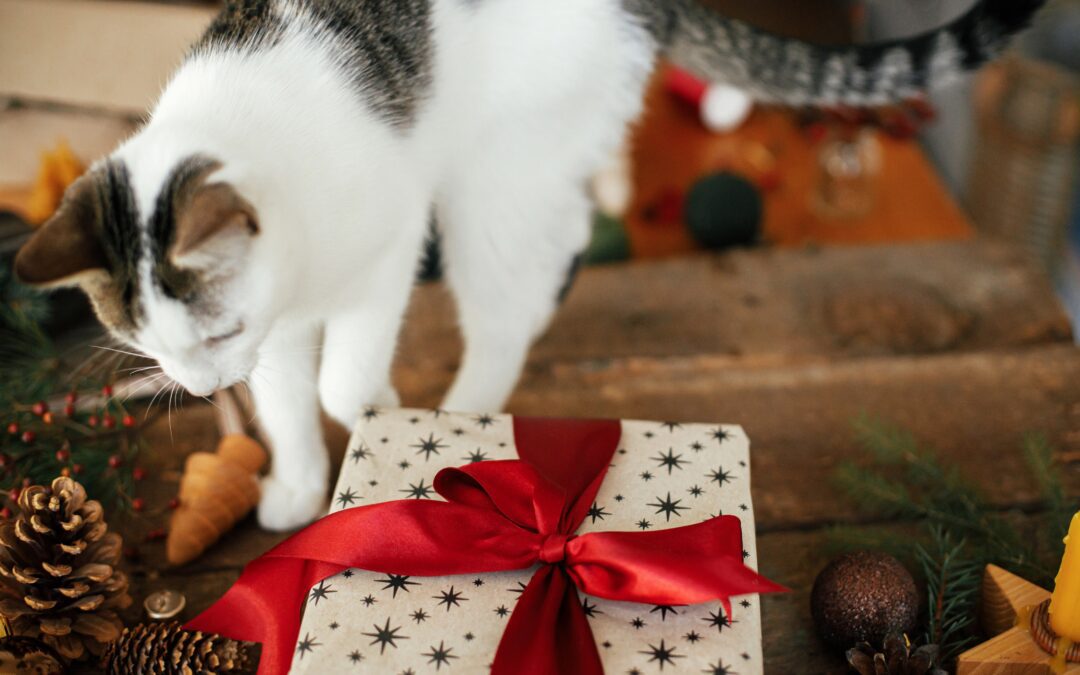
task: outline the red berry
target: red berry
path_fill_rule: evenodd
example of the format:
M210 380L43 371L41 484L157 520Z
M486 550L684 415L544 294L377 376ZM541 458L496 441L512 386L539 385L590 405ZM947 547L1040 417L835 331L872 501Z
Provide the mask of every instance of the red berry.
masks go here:
M48 411L48 404L44 401L40 401L32 405L32 410L33 414L37 416L41 416Z
M102 424L107 429L113 429L116 425L116 420L114 416L110 414L103 415Z
M108 462L109 467L114 469L118 468L123 465L124 461L120 455L113 455L109 457Z
M99 420L97 415L90 415L87 420L87 424L91 427L94 428L98 426Z
M145 499L137 497L131 500L131 506L135 511L140 512L144 510L145 506Z
M129 414L125 414L122 419L122 426L129 428L136 426L136 421L135 417Z
M53 420L54 420L53 413L47 411L42 415L42 419L45 424L52 424Z
M76 410L74 405L69 403L64 406L63 412L65 416L70 417L74 416Z
M83 471L83 466L80 464L73 464L71 468L73 475L80 475Z
M22 442L29 445L34 443L36 439L36 435L32 430L24 431L21 437Z
M111 397L113 394L113 389L111 385L105 385L102 389L102 394L106 397Z
M21 494L21 488L15 487L10 490L10 499L17 502Z
M7 427L7 432L11 435L17 435L19 432L19 425L15 422L11 422Z
M175 497L170 499L168 503L168 509L173 510L179 508L180 504L180 500Z
M146 478L147 473L145 469L141 467L135 467L132 472L132 476L135 481L140 481Z
M5 506L0 511L0 518L7 519L11 518L12 514L11 510Z
M56 457L57 461L63 463L69 461L71 453L68 449L62 448L56 452Z
M69 405L73 405L76 401L78 396L76 391L72 391L67 393L65 397L65 403Z

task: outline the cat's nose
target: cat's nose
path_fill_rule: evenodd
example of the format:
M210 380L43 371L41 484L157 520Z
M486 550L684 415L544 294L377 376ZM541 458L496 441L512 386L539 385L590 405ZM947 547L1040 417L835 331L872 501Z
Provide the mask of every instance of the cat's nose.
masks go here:
M192 396L203 397L211 395L219 389L219 382L216 380L211 384L204 385L201 383L195 386L184 386Z

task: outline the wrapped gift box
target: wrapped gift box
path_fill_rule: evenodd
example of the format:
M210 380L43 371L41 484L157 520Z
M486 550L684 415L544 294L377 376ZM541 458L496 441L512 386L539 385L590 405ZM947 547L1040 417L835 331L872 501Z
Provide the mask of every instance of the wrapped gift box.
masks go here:
M321 581L309 592L292 662L293 673L487 673L517 599L536 569L441 577L408 577L351 569ZM593 505L578 532L657 530L699 523L722 513L741 518L745 563L756 567L755 531L750 491L749 442L740 426L622 421L619 446ZM368 409L352 437L332 499L331 512L395 499L442 499L431 486L440 469L489 460L516 459L512 417L503 415L460 415L440 411ZM763 672L759 597L752 595L732 598L733 615L729 618L719 602L686 606L660 606L612 601L580 594L606 673L702 672L751 674Z

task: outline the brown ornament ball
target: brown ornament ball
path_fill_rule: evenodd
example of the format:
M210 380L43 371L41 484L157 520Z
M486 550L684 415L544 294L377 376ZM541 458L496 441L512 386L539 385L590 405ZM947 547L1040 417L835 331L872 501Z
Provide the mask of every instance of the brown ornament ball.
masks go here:
M811 608L817 632L822 640L839 649L846 649L859 642L879 644L891 633L912 633L917 626L920 604L920 595L914 579L905 567L892 556L879 552L862 551L838 556L817 577L812 591Z

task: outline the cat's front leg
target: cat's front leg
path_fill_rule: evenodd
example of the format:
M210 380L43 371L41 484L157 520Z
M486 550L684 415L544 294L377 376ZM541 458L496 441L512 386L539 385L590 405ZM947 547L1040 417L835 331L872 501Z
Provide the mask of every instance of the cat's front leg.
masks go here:
M287 328L275 328L260 350L258 363L250 379L260 424L271 445L272 463L270 474L262 481L262 492L258 510L258 521L265 529L281 531L294 529L310 522L324 512L329 472L329 463L321 425L315 380L319 331L318 325L291 325Z

